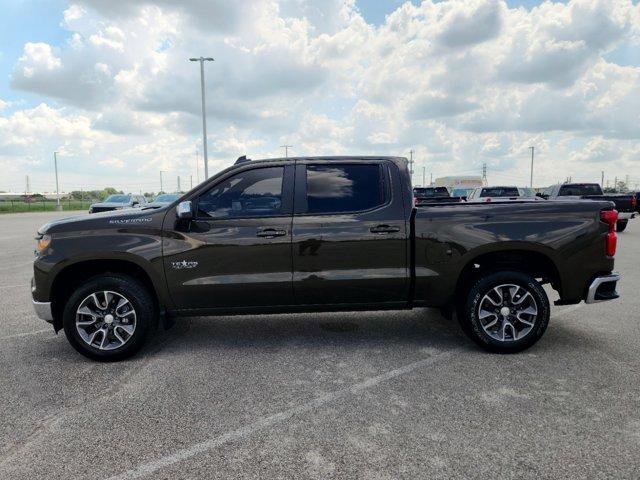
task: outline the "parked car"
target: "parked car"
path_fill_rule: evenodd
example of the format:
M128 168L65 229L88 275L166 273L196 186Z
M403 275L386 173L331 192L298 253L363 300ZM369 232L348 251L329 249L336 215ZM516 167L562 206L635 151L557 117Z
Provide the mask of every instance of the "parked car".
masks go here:
M64 331L71 345L85 356L99 360L118 360L134 354L149 338L160 320L168 327L176 316L224 314L383 309L440 308L448 317L454 309L465 333L481 347L495 352L516 352L530 347L542 337L550 318L549 300L542 284L550 284L558 293L556 304L592 303L617 298L616 286L620 276L614 272L617 215L610 201L474 203L443 203L414 208L407 159L392 157L315 157L242 161L202 183L169 208L108 212L53 221L39 228L31 291L36 315Z
M605 194L599 184L595 183L566 183L555 185L550 187L546 196L549 200L595 200L599 201L606 200L614 202L615 207L618 212L617 231L621 232L625 230L628 224L628 221L636 216L637 200L635 194Z
M178 200L181 196L181 194L161 194L156 197L152 202L148 203L148 207L160 207L168 205Z
M432 203L454 203L462 201L461 197L454 197L450 195L449 190L445 187L415 187L413 190L413 194L415 201L415 205L420 205Z
M121 194L115 194L108 197L102 202L92 204L89 209L89 213L95 213L102 212L125 209L128 208L141 207L146 205L147 201L145 197L141 195Z
M484 187L476 187L467 198L467 202L490 202L498 200L502 201L515 200L520 200L520 193L518 187L514 186L488 186Z

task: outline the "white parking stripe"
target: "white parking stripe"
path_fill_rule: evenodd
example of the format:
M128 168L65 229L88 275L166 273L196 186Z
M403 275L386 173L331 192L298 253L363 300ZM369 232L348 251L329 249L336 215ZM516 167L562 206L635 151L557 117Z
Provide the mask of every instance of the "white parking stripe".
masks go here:
M563 314L572 312L581 308L587 305L583 303L579 303L559 310L552 315L552 317L556 317Z
M51 332L53 331L53 327L45 329L29 332L20 333L12 335L11 335L4 337L0 337L0 341L5 340L7 340L29 336L36 335L47 332Z
M7 267L0 268L0 271L12 270L13 269L24 266L33 264L33 260L30 261L25 263L20 263L16 265L7 266Z
M16 285L0 285L0 289L15 288L19 288L19 287L23 288L25 287L29 287L29 284L20 284Z
M376 386L381 383L430 365L438 361L443 360L451 356L455 350L449 350L428 358L415 362L368 379L353 385L275 414L270 416L263 417L249 424L211 439L198 443L169 455L152 460L135 468L109 478L108 480L131 480L152 474L159 470L221 446L232 441L241 440L257 431L273 425L285 422L295 416L303 414L319 408L338 399L357 394L365 390Z

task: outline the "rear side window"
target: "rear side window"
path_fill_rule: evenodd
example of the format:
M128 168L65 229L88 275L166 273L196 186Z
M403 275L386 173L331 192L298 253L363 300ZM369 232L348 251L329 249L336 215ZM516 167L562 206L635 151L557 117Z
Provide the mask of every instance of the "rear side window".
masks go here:
M252 218L279 215L282 211L282 199L283 167L270 167L243 171L223 181L198 198L198 216L220 219L231 218Z
M354 212L372 209L385 203L385 191L381 165L358 165L307 165L306 169L307 175L307 212L312 214L329 213Z
M601 195L602 191L599 185L595 184L586 184L582 185L562 185L559 191L558 196L571 196L594 195Z
M517 188L506 187L508 188L483 188L480 197L517 197L520 195Z

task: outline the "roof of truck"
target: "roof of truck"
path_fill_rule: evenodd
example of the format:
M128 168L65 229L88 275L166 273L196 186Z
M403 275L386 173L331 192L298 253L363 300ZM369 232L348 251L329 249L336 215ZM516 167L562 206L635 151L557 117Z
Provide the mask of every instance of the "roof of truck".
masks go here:
M264 162L287 161L343 161L359 161L382 160L387 160L399 163L406 163L407 161L406 157L390 156L300 156L280 157L256 159L249 159L244 156L238 158L235 164L239 164L247 162Z

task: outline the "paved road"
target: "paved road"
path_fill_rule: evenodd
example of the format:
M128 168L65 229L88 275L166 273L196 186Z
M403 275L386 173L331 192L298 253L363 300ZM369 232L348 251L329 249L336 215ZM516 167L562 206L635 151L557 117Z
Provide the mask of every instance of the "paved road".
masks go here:
M520 355L502 356L483 353L463 337L457 326L443 319L434 311L194 318L158 335L147 349L130 362L99 365L83 358L32 313L28 287L35 229L56 215L50 214L0 215L0 479L214 478L361 478L365 479L480 478L640 478L640 270L640 221L633 222L620 239L617 266L624 276L621 300L600 305L555 308L547 334L535 347Z

